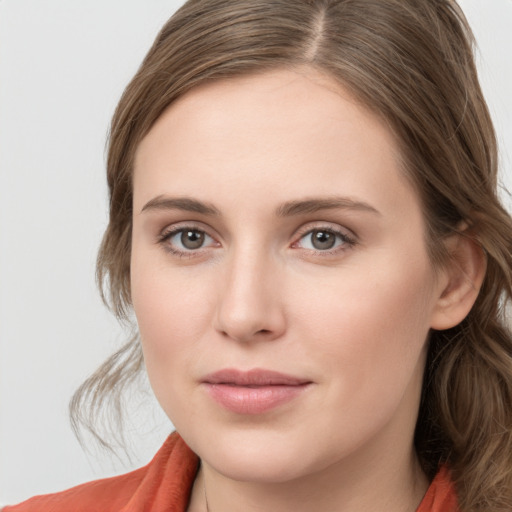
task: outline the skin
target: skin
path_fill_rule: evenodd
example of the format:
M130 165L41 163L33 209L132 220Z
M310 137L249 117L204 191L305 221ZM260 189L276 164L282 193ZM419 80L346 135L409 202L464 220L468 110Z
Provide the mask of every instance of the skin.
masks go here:
M351 98L338 84L310 69L275 71L217 82L195 88L175 102L158 120L137 149L134 174L134 206L131 274L132 297L149 378L156 397L182 437L203 461L191 497L189 511L205 510L204 488L211 511L414 511L429 485L419 466L412 446L430 327L445 328L461 320L470 306L453 307L461 302L460 282L447 271L433 269L427 255L420 201L401 170L397 143L387 126ZM226 410L210 397L201 381L207 374L226 368L265 368L307 379L311 384L295 399L262 414L245 415ZM283 213L283 205L313 199L330 200L342 198L340 205ZM181 242L181 232L165 238L171 232L184 228L205 234L203 245L189 250ZM335 246L329 250L315 248L311 235L313 229L329 231ZM165 202L165 198L189 198L207 205L217 213L189 211L190 203Z

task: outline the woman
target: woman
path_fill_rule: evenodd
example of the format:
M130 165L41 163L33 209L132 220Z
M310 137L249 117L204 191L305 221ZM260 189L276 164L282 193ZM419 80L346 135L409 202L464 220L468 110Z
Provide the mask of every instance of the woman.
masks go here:
M154 393L177 429L148 466L130 474L85 485L60 494L36 498L5 511L45 510L332 511L504 511L512 508L512 338L504 316L512 291L512 221L496 197L497 158L494 132L478 82L471 50L471 33L455 1L438 0L281 0L265 1L190 0L166 24L122 98L113 120L109 151L110 222L98 258L98 274L115 314L126 319L133 307L140 334L84 385L74 401L75 415L88 400L94 411L145 364Z

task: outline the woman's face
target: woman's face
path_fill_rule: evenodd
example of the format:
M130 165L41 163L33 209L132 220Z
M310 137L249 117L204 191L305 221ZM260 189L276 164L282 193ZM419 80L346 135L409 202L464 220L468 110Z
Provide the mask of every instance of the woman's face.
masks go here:
M159 402L187 443L215 471L238 480L285 481L347 463L353 472L371 462L410 457L425 360L427 338L442 290L442 280L436 280L427 256L422 215L418 198L400 169L397 145L389 129L334 82L311 71L282 71L207 84L184 95L163 114L137 149L134 176L134 206L131 281L133 303L138 322L149 379Z

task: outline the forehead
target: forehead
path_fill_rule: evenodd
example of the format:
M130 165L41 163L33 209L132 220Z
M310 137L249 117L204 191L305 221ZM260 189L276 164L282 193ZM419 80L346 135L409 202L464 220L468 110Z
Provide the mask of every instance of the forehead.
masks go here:
M236 139L245 137L252 132L262 136L261 128L267 128L288 130L292 122L300 122L295 128L294 132L309 130L311 132L322 130L321 135L328 139L334 128L339 136L342 125L354 132L356 122L366 131L379 131L380 138L387 139L385 143L394 144L391 133L377 117L354 98L343 86L327 75L307 67L300 67L292 69L281 69L208 82L195 87L174 101L154 124L148 135L154 140L173 122L175 130L174 136L178 136L192 126L208 134L208 141L224 135L217 130L232 127L231 136ZM138 156L148 144L146 136L138 148ZM198 145L207 140L197 140Z
M357 102L342 86L323 74L305 68L294 70L281 70L217 81L194 88L171 105L157 121L138 147L135 160L134 192L136 203L149 200L151 195L177 192L188 195L206 194L207 186L218 191L224 188L244 194L267 194L270 189L275 199L287 200L286 195L352 195L369 194L369 185L400 182L401 186L408 186L402 176L398 146L390 129L376 116ZM381 199L393 202L396 191L389 186L379 189Z

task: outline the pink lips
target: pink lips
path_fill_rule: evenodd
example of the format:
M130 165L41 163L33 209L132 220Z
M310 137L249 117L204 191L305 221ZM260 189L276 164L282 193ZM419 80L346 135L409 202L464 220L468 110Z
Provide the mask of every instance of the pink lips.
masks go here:
M299 395L310 385L311 381L268 370L258 369L247 371L241 371L233 369L225 369L206 376L202 381L211 397L223 407L238 414L262 414L290 401Z

